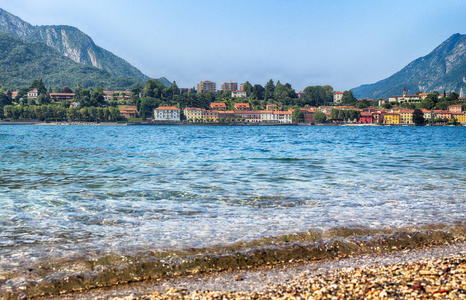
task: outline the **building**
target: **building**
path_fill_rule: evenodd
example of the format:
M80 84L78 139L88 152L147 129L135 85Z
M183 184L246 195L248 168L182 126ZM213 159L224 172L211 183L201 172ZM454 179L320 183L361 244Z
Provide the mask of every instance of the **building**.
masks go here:
M414 124L413 120L413 116L414 110L404 109L403 109L398 112L400 116L400 123L403 124Z
M57 102L71 101L73 98L74 100L75 94L73 93L51 93L49 94L51 99Z
M449 107L448 105L448 110L453 113L462 113L462 105L450 105Z
M192 121L199 121L203 119L206 110L201 108L194 107L192 108L185 108L184 113L187 120Z
M250 110L250 106L249 103L235 103L234 108L235 111L240 110Z
M359 120L359 123L363 123L364 124L369 123L373 123L373 114L370 112L361 112L361 116Z
M194 121L203 119L203 114L205 110L206 109L196 108L187 108L189 107L185 108L184 113L185 116L188 121Z
M211 109L218 110L226 110L227 108L225 103L211 103L210 106Z
M231 92L231 97L240 98L245 98L247 97L247 93L245 91L235 90Z
M197 84L197 93L199 94L211 92L212 93L216 93L216 84L215 82L207 81L202 81Z
M421 109L422 113L423 111L424 120L428 121L431 120L434 114L433 111L425 109Z
M454 115L454 117L458 122L462 124L466 124L466 112L462 112L464 113L458 114L458 113Z
M114 98L117 100L129 100L131 97L131 92L129 91L103 91L105 101L109 101L113 99Z
M279 110L278 106L275 104L267 104L266 107L266 111L275 111Z
M218 117L220 121L224 121L234 119L235 117L235 112L233 111L218 111Z
M153 121L176 122L180 122L180 109L176 107L172 106L165 106L163 107L159 107L155 109L154 110L154 119Z
M265 110L259 111L260 115L260 118L261 122L270 123L275 123L274 115L272 110L267 110L269 109Z
M333 93L333 102L336 103L341 103L342 101L343 96L343 92L337 91Z
M206 121L210 122L214 122L218 121L219 117L219 111L217 110L205 110L203 113L203 120Z
M71 103L70 106L71 107L78 108L80 105L80 101L75 101Z
M422 94L416 95L407 95L406 90L406 88L404 87L402 96L390 96L388 100L389 100L390 103L398 102L401 103L407 102L412 103L418 103L422 101L423 100L423 96L420 95ZM424 99L426 97L425 95Z
M34 89L32 90L27 93L27 97L33 99L37 99L38 95L38 90L36 89Z
M305 97L306 93L304 92L298 92L297 95L299 99L301 99Z
M275 111L273 112L274 116L274 120L278 122L279 123L292 123L292 112L290 111Z
M443 120L447 120L450 121L451 119L451 111L446 110L434 110L434 119L438 119L439 118Z
M230 90L230 91L234 91L238 90L238 83L234 81L230 81L226 82L222 82L221 85L221 90L225 92L225 91Z
M134 106L130 106L132 107L127 107L121 110L120 111L120 116L124 117L125 118L136 118L137 116L137 108Z
M383 117L383 123L386 124L400 124L400 114L396 113L386 113Z
M242 110L240 111L235 111L235 117L244 119L245 122L250 123L257 123L261 122L261 115L259 111L247 110Z

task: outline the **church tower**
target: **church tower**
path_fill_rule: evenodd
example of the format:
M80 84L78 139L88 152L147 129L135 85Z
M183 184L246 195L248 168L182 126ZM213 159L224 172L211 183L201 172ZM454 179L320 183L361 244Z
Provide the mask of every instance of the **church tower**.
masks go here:
M406 89L404 85L403 92L403 99L405 99L406 95Z

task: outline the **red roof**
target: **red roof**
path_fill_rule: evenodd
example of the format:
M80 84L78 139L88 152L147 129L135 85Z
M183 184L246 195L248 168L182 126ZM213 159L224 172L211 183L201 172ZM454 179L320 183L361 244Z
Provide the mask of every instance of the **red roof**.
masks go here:
M290 111L276 111L272 113L275 113L273 114L280 115L290 115L293 113Z
M159 107L154 110L180 110L179 108L172 106L165 106L163 107Z
M211 106L213 108L226 108L226 104L224 103L211 103L210 107Z
M75 96L75 94L73 93L51 93L48 95L53 96Z
M250 107L249 103L235 103L235 108L250 108Z

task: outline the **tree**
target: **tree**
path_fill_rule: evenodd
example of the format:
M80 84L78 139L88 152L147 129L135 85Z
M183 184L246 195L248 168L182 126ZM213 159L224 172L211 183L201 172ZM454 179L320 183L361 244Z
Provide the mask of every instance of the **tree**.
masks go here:
M176 81L173 81L173 82L170 88L171 89L172 97L172 98L176 97L174 96L179 94L179 89L176 83Z
M319 123L323 123L325 122L327 118L325 114L325 113L321 112L323 111L318 110L314 113L314 117L313 117L315 122Z
M356 103L357 102L357 98L355 98L352 91L350 90L348 91L344 91L343 94L342 99L342 103L346 105L352 105Z
M420 125L424 123L425 121L424 114L421 109L415 109L413 113L413 121L416 125Z
M331 102L333 102L333 88L328 85L324 86L309 86L304 89L304 93L306 93L304 99L299 99L302 101L298 104L301 106L309 105L310 106L317 106L326 105Z
M393 107L391 103L387 103L382 106L382 107L386 109L391 109Z
M440 110L447 110L449 105L452 104L447 101L449 100L443 100L441 101L436 104L436 108Z
M252 98L260 100L262 100L264 99L265 89L261 85L257 84L253 86L252 91Z
M143 93L144 97L161 98L162 93L165 88L161 82L156 79L152 79L147 81L143 89Z
M60 92L65 93L73 93L73 92L70 87L66 86L62 89L62 91Z
M455 92L452 92L448 95L447 100L453 101L458 99L459 98L459 94Z
M275 85L273 80L271 79L266 83L265 88L265 99L272 97L275 90Z
M42 79L38 80L37 79L33 81L30 88L33 89L37 89L38 91L38 95L40 94L44 94L44 96L47 92L47 90L44 85Z
M251 95L253 91L253 86L248 82L250 81L246 81L243 85L243 91L245 91L246 92L248 97L251 96Z
M294 109L292 116L292 122L301 123L305 122L304 121L304 113L300 110L298 106L295 106Z
M435 106L438 101L438 93L429 93L424 100L422 100L419 106L421 108L432 110Z

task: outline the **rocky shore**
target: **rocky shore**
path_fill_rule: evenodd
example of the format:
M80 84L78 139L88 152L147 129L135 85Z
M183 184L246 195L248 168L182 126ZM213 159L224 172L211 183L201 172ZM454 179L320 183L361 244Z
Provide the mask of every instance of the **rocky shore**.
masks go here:
M105 290L98 290L82 294L71 294L53 299L120 299L129 300L168 299L466 299L466 243L461 243L439 247L400 251L390 253L343 257L332 260L309 263L291 263L278 267L272 265L250 270L242 270L205 275L200 274L160 281L142 283Z

